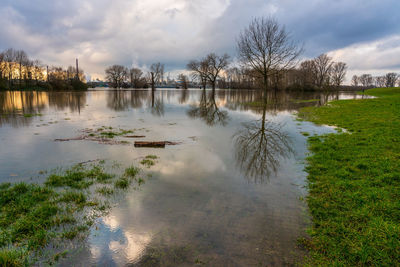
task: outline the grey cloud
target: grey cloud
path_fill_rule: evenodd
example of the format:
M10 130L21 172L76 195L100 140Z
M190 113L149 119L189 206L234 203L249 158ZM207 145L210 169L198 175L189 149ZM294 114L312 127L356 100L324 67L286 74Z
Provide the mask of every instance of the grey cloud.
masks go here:
M397 15L400 5L399 0L351 0L327 0L323 1L307 0L302 1L292 0L279 1L275 0L212 0L208 1L178 0L153 1L145 0L128 1L124 0L72 0L68 1L26 0L3 0L0 9L0 49L12 47L25 49L33 57L37 57L50 64L69 65L76 56L80 58L84 68L88 73L101 74L107 65L117 63L127 65L145 66L157 61L164 62L169 70L184 68L188 60L199 57L211 51L220 53L227 52L234 57L236 51L235 38L253 17L273 15L292 33L294 38L305 45L305 57L313 57L321 53L344 48L360 42L371 42L397 34L400 29L400 16ZM382 43L380 50L397 48L400 44L397 40ZM398 66L400 62L391 62L391 66Z

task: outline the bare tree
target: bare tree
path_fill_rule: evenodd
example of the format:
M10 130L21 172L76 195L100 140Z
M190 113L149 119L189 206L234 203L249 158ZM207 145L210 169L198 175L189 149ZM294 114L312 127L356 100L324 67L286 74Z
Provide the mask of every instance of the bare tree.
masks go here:
M399 78L398 74L394 73L388 73L385 75L386 81L386 87L395 87L395 86L397 82L398 76Z
M188 89L188 80L187 76L181 73L181 74L178 75L178 79L180 82L183 89Z
M359 77L357 75L353 75L352 80L351 82L353 86L358 86L359 82Z
M155 63L150 66L149 79L149 81L151 85L152 90L155 90L155 85L159 83L160 83L164 73L164 65L159 62L157 63Z
M138 68L131 68L129 72L130 72L130 78L131 86L134 88L138 88L143 87L143 80L142 82L143 76L142 78L143 72Z
M290 40L290 36L286 31L284 26L280 26L276 20L271 18L254 18L250 25L242 31L237 42L239 57L243 64L256 71L263 79L264 92L267 93L269 79L278 72L292 68L297 64L297 60L302 51L294 42Z
M9 86L10 88L11 86L11 85L13 77L13 65L15 61L15 50L11 48L8 48L4 53L4 60L6 64L5 65L6 70L8 74Z
M15 57L16 61L19 65L19 80L21 84L22 76L22 66L28 61L28 57L25 51L21 50L17 50L15 53Z
M105 71L106 75L106 79L116 88L121 88L123 84L126 80L128 71L126 67L119 65L115 65L108 67Z
M300 66L299 71L300 69L300 77L302 85L302 86L307 87L315 86L317 78L316 66L314 60L306 60L301 63Z
M347 67L346 63L342 62L337 62L332 65L331 76L331 78L333 83L336 87L340 87L340 86L344 81L346 75Z
M207 55L205 59L205 63L207 64L207 69L206 76L213 90L214 91L216 87L216 83L221 71L227 67L229 63L229 55L225 54L221 56L218 55L214 53L211 53Z
M3 75L5 74L5 65L6 65L4 52L1 52L0 55L0 79L3 79Z
M225 54L221 56L214 53L210 53L203 59L199 61L195 60L190 61L187 66L189 70L193 71L193 76L199 80L204 88L205 88L207 81L211 86L214 91L215 90L217 81L220 75L222 70L223 70L228 66L229 62L229 55Z
M333 62L331 57L329 57L325 54L321 54L321 55L314 59L315 69L316 70L317 86L320 88L329 85L330 81L329 79L330 77L330 73L332 69Z
M200 83L203 89L205 89L207 84L207 80L208 66L207 62L204 60L200 61L196 60L192 60L187 64L187 68L191 71L192 71L192 76L195 80L196 78Z
M372 85L373 79L371 75L372 74L362 74L359 78L360 83L365 87L370 86Z
M386 83L386 76L378 76L376 77L375 78L375 83L377 87L385 87Z

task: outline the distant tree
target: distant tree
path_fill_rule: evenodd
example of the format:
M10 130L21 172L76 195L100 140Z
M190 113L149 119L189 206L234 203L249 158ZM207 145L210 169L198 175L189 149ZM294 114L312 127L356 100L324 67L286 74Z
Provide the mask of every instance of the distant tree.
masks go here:
M13 77L13 72L14 74L13 68L15 60L15 50L11 48L8 48L4 53L5 71L7 72L8 76L7 78L9 82L9 85L7 86L11 87L11 85Z
M315 68L316 72L317 85L320 89L321 88L330 84L330 73L332 69L333 62L331 57L329 57L325 54L321 54L321 55L314 59Z
M279 72L294 68L297 63L298 56L302 53L302 49L297 47L295 43L291 41L289 35L286 31L284 26L279 25L275 19L269 18L255 18L248 27L243 30L239 36L237 44L239 56L242 63L249 68L253 70L262 78L265 95L268 90L270 79Z
M207 70L206 75L207 79L211 86L213 90L214 91L216 87L216 83L222 70L223 70L228 66L229 62L229 55L225 54L221 56L218 55L214 53L209 53L205 59L205 63L207 64Z
M159 62L157 63L155 63L150 66L149 77L149 82L151 85L152 90L155 90L155 85L159 83L162 79L164 72L164 65Z
M299 67L300 73L300 78L302 86L306 87L310 87L316 85L317 76L316 67L314 60L304 60L300 65L300 69Z
M192 60L187 64L187 68L192 72L192 76L193 78L198 80L201 85L202 88L205 89L207 84L207 79L208 67L209 67L207 62L204 60L199 61L197 60Z
M372 74L362 74L359 78L360 83L365 87L370 86L372 85L373 79L371 75Z
M332 65L331 73L331 79L333 83L336 87L340 87L340 85L344 82L346 74L347 67L346 63L342 62L337 62Z
M188 80L187 76L183 74L179 74L178 77L178 79L181 83L183 89L188 89Z
M123 66L119 65L114 65L109 67L105 70L106 76L107 81L111 83L113 87L117 88L121 88L126 80L128 72L127 68Z
M45 79L44 78L42 62L41 64L40 60L34 60L33 62L34 72L33 79L37 80L36 81Z
M376 77L375 78L375 82L376 86L382 88L380 87L385 87L386 83L386 76L378 76Z
M21 84L22 76L22 66L29 60L27 55L25 51L21 50L17 50L15 53L16 64L17 62L19 66L19 78Z
M397 75L399 74L393 73L388 73L385 75L386 81L386 87L395 87L396 84L399 76Z
M0 80L3 79L4 76L3 76L5 73L5 57L4 52L1 52L0 55Z
M353 86L358 86L359 82L359 77L357 75L353 75L351 83Z
M129 72L131 87L136 88L144 87L143 86L142 79L143 71L138 68L131 68L129 71Z
M205 89L207 81L211 86L214 91L215 90L217 81L220 75L222 70L226 69L229 63L229 55L225 54L221 56L214 53L209 53L206 57L199 61L195 60L190 61L187 66L188 69L193 72L193 76L198 78Z

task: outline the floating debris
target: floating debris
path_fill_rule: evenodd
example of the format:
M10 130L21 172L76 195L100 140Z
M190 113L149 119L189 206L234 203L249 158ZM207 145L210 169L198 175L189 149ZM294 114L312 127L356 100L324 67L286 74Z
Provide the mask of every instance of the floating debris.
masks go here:
M144 138L147 136L141 135L130 135L128 136L124 136L122 137L129 138Z
M180 142L162 141L135 141L134 146L137 147L150 147L159 148L163 148L167 145L177 145L182 143Z

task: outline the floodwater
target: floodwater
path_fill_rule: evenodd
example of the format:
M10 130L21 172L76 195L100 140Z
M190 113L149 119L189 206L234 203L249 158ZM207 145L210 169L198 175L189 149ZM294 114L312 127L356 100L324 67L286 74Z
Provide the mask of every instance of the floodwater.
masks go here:
M314 93L270 93L265 104L259 91L247 90L218 90L214 93L208 90L158 90L154 92L142 90L98 90L84 92L0 92L0 182L40 182L40 171L98 159L118 162L125 166L139 163L140 159L149 154L158 155L156 166L144 170L151 174L139 190L130 190L115 198L115 204L106 217L99 218L86 239L74 244L66 258L57 263L62 266L270 266L294 265L306 253L297 246L296 240L305 235L305 230L309 224L305 203L300 199L306 195L304 165L307 152L306 131L309 135L334 132L334 128L317 126L307 122L296 121L295 112L300 107L326 104L329 100L363 97L351 92L330 94ZM139 140L180 142L164 148L134 148L132 139L127 140L130 144L104 144L86 140L74 140L56 143L53 139L77 137L83 129L102 126L136 130L135 134L145 135ZM255 101L260 105L243 105Z

